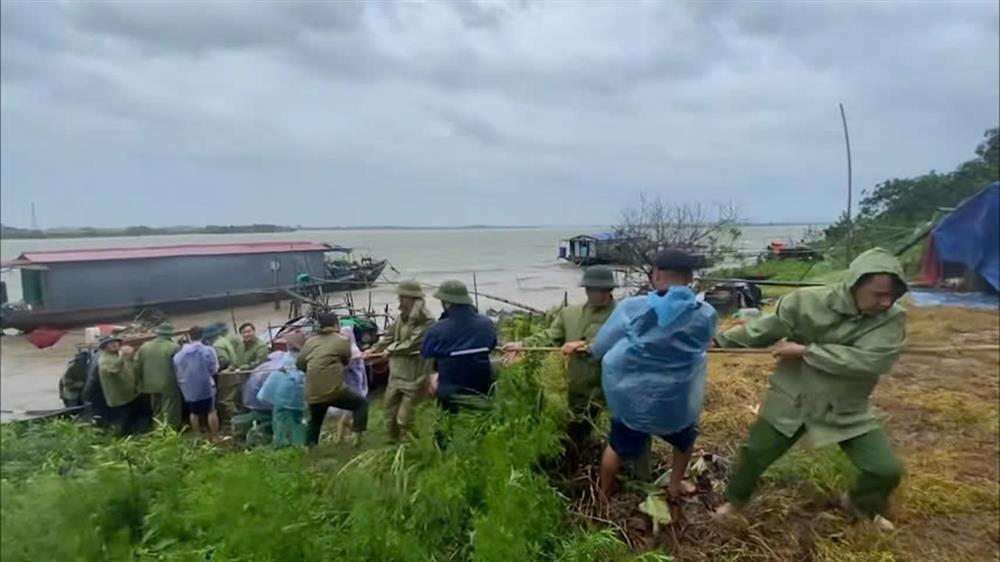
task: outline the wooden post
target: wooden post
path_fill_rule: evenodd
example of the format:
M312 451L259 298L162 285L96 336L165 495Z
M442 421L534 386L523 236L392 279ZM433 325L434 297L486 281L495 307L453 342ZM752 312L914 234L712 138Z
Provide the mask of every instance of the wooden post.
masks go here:
M237 325L234 308L233 309L231 295L228 291L227 294L227 300L229 301L230 307L231 320L233 328L233 333L237 335L239 334L238 330Z
M270 265L273 273L274 281L275 296L274 305L274 310L276 311L280 310L281 306L281 297L279 289L279 275L280 261L272 261Z
M473 274L473 280L475 300L475 305L478 312L479 309L479 302L478 298L479 296L478 292L477 277L475 271Z

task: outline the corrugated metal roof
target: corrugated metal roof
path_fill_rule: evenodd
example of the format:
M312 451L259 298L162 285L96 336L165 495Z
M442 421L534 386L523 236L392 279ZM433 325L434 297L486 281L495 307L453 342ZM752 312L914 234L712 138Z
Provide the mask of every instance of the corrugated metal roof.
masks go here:
M576 240L587 239L603 241L620 240L631 240L641 238L638 236L631 236L623 233L607 232L579 235L569 239L570 240Z
M299 242L262 242L227 244L198 244L146 247L93 249L33 252L25 252L16 259L5 264L10 266L94 261L109 261L174 257L297 252L326 252L336 249L330 245L322 243L297 241Z

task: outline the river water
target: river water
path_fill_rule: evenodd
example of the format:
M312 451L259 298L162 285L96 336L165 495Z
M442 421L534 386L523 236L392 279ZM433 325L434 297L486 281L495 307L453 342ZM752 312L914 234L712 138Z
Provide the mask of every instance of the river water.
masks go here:
M356 257L365 254L388 259L398 273L387 268L385 275L388 279L415 278L426 283L437 284L446 279L460 279L472 287L474 274L480 291L544 309L560 303L566 290L571 303L583 300L582 290L576 289L580 274L579 268L557 261L558 241L575 235L599 231L604 228L583 226L571 228L495 229L465 230L351 230L219 235L183 235L78 239L0 240L0 260L10 260L27 251L263 241L305 241L326 242L354 248ZM83 342L83 330L70 331L57 345L45 350L36 350L21 336L0 337L0 407L6 411L54 408L61 406L57 391L57 382L78 344ZM808 227L804 225L741 226L740 250L761 251L772 240L799 240ZM287 316L287 310L275 311L270 304L236 309L237 321L251 321L262 327L269 323L280 324ZM172 317L174 324L183 327L217 320L229 321L229 311ZM392 285L381 285L370 292L371 303L378 309L394 302ZM12 302L21 298L20 275L16 271L2 273ZM366 292L353 294L356 304L367 304L370 295ZM480 309L501 308L502 304L480 299ZM429 301L432 311L439 312L437 302Z

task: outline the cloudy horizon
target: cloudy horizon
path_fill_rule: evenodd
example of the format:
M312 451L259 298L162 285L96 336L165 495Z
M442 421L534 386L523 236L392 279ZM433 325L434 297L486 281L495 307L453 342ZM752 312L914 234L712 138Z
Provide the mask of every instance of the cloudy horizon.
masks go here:
M675 2L652 3L572 2L285 3L247 2L3 2L0 8L0 219L5 225L29 227L34 202L41 227L267 223L312 226L406 225L411 226L609 224L644 191L673 202L735 205L746 222L831 223L845 208L846 166L838 102L845 105L850 126L856 194L888 178L947 170L972 157L983 132L1000 122L1000 11L996 2L905 3Z

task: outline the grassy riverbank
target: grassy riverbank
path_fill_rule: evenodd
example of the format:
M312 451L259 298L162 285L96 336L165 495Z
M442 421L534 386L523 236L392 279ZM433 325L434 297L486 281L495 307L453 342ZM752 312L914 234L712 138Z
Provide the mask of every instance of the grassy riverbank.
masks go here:
M0 507L0 557L4 560L339 560L629 560L651 550L644 559L696 561L977 561L997 558L1000 537L998 409L997 355L988 354L942 357L907 355L881 383L875 397L891 440L908 470L890 513L899 531L883 535L867 523L852 521L833 505L852 480L854 470L836 447L815 451L799 447L772 468L743 520L722 526L709 519L709 509L717 499L701 496L683 506L684 521L655 536L637 507L644 494L628 486L605 510L591 502L597 458L589 455L577 472L559 468L560 429L566 415L561 357L554 355L502 371L493 409L448 422L429 403L420 410L418 439L402 448L385 446L380 407L374 407L371 436L360 454L328 441L313 451L238 450L201 444L165 430L137 440L114 441L90 429L65 423L44 424L28 429L1 427L2 503ZM773 363L767 356L712 355L709 362L707 393L698 448L730 459L744 439ZM915 345L999 344L996 313L919 309L911 311L908 335ZM669 457L659 443L653 452L661 473ZM435 430L446 436L448 446L443 452L434 446Z

